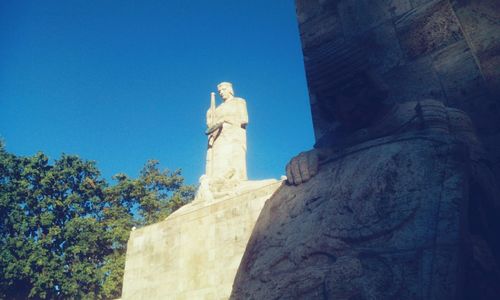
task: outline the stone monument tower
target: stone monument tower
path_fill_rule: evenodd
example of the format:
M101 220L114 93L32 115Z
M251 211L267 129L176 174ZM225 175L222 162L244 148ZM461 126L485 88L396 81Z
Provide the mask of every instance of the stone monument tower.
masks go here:
M266 203L250 239L233 286L232 299L498 299L500 294L500 190L500 101L500 42L500 7L495 0L470 1L430 0L421 1L349 0L295 0L316 140L314 148L293 158L286 168L289 184L282 187Z

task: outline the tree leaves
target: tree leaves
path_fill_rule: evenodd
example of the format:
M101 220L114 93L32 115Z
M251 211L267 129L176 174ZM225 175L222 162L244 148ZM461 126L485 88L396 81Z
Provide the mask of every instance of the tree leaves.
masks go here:
M131 228L147 225L162 220L194 197L194 187L185 185L180 171L160 170L158 161L148 161L137 179L132 179L124 174L115 175L116 184L110 185L102 178L94 162L81 159L77 156L64 154L51 165L46 155L38 153L31 157L20 157L6 152L4 146L0 144L0 298L13 299L65 299L69 298L84 299L107 299L120 297L127 242Z

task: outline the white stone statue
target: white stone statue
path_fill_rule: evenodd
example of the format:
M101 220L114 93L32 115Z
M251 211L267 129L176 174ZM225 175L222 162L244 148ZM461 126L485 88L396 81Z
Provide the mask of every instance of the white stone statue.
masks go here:
M211 93L211 105L207 113L207 127L208 145L206 167L206 176L212 180L229 180L242 181L247 180L246 155L246 127L248 123L248 117L245 99L234 97L234 93L231 82L222 82L217 87L223 102L217 107L215 103L215 94Z
M215 93L211 93L211 105L207 112L207 127L206 134L208 138L207 154L206 159L206 171L204 175L200 177L200 185L196 195L195 200L203 200L208 202L228 196L235 195L242 187L242 183L251 184L247 179L246 156L246 126L248 123L248 117L245 99L234 97L234 93L231 82L222 82L217 86L219 94L223 102L216 107Z
M207 112L207 127L206 134L208 139L205 174L200 177L199 182L200 184L192 205L205 205L209 203L251 192L274 184L278 181L274 179L256 180L248 180L247 176L246 157L247 142L246 135L246 127L248 123L248 115L245 100L234 96L232 84L228 82L222 82L217 87L222 100L220 105L216 105L215 93L211 93L211 102L210 107Z

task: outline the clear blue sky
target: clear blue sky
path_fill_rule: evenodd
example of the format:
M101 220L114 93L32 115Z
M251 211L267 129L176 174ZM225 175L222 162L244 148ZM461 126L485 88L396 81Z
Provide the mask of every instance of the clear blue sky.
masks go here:
M246 99L250 118L248 129L248 174L250 179L279 178L287 161L299 152L313 147L313 133L299 37L293 0L254 0L250 1L218 0L146 0L140 1L110 0L50 1L7 0L0 2L0 135L10 152L20 155L31 155L41 150L54 160L63 153L76 154L83 158L95 161L106 179L119 172L135 177L148 159L159 159L162 168L181 168L188 183L195 183L204 171L206 144L205 131L205 113L209 105L209 95L220 81L233 81L236 95Z

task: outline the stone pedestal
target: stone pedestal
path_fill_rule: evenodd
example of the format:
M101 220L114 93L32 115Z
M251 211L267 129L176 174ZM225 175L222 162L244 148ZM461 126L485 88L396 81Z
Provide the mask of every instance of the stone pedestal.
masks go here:
M243 182L243 187L233 195L210 202L200 199L181 208L162 222L139 229L132 232L128 244L122 296L122 299L227 299L230 295L235 275L256 221L264 204L281 185L280 180L254 181Z

